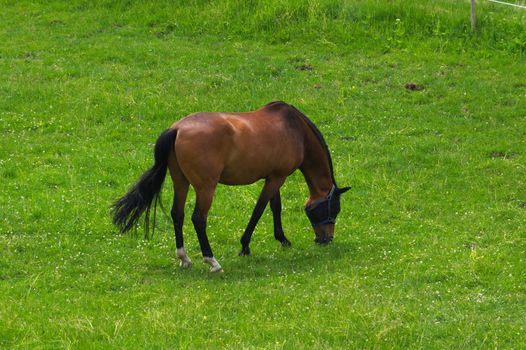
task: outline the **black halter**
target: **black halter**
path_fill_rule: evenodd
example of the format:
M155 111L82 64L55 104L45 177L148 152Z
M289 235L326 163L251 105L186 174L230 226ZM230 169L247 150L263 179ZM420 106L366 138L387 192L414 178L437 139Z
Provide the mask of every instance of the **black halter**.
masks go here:
M326 197L315 202L310 205L305 207L305 212L310 221L312 226L314 227L325 224L335 224L337 215L340 211L340 194L337 189L335 185L333 185L331 190Z

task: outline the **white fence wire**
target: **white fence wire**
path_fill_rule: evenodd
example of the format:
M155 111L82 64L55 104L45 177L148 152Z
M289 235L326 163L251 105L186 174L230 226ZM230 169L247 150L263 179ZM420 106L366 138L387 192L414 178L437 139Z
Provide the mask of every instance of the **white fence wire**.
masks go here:
M510 3L496 0L487 0L494 3L497 3L506 5L520 8L525 9L526 9L526 6L517 4Z

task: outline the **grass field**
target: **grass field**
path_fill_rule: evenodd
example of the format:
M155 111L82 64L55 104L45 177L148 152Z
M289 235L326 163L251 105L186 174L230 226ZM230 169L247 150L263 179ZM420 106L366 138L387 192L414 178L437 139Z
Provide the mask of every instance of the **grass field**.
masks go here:
M525 349L526 342L526 12L479 1L479 30L470 32L468 1L386 1L192 1L178 4L167 2L0 2L0 347L8 349L208 348L279 349L359 348L386 349ZM251 257L238 257L239 241L262 184L240 187L219 187L209 218L209 239L226 273L213 276L200 261L200 251L190 219L185 222L185 243L194 265L188 272L178 269L170 219L159 214L155 239L148 241L119 235L110 220L109 207L152 163L152 146L162 129L193 111L249 111L278 98L296 105L318 125L331 149L338 183L354 187L344 197L333 244L318 247L302 207L308 191L299 172L290 177L282 190L284 230L294 247L285 250L273 239L271 214L265 213L254 234ZM169 206L172 195L167 184L163 192L165 206ZM192 193L187 204L187 219L195 201ZM404 87L411 82L424 89L412 91Z

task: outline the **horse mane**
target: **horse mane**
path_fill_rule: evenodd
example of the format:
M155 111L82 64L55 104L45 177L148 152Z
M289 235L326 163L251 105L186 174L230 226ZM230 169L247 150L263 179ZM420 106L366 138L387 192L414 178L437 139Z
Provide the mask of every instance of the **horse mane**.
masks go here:
M334 173L332 159L328 146L322 134L315 124L303 113L293 106L289 105L301 119L303 119L314 134L322 146L328 159L331 176L334 185L337 187L335 178Z

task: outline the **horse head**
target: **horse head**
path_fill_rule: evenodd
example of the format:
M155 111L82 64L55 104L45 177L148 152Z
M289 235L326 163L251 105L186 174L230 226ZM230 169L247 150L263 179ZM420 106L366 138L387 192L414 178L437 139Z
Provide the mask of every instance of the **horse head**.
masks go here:
M332 188L327 196L310 204L305 207L305 212L315 232L315 243L324 244L331 242L333 240L336 220L337 216L341 210L340 203L340 198L342 194L348 191L350 187L339 188L334 184Z

